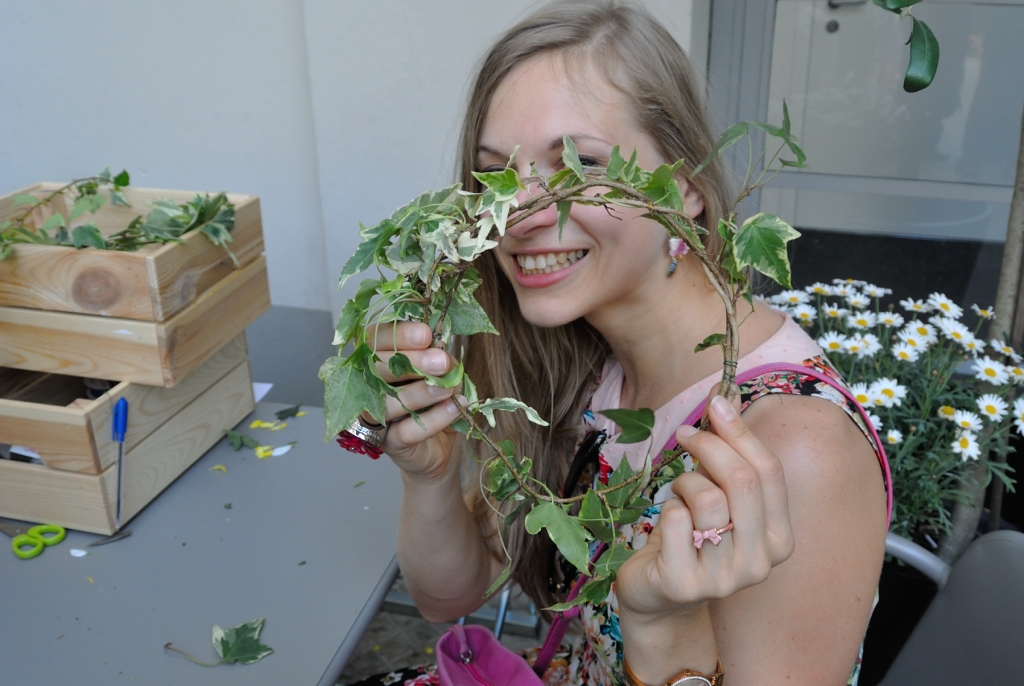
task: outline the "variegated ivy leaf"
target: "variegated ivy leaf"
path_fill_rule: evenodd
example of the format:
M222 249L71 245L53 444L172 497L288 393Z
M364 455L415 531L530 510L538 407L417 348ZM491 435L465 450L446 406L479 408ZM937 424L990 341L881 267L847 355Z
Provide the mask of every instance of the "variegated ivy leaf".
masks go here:
M787 288L791 288L791 273L786 243L802 235L778 216L759 213L745 220L734 236L734 258L739 270L749 266Z
M485 401L474 409L483 414L491 427L495 427L495 420L493 414L496 411L506 411L510 412L518 410L523 410L526 414L529 421L542 426L547 426L549 425L535 410L519 400L512 398L493 398Z
M239 662L243 664L251 664L272 653L273 649L259 642L259 635L265 623L265 618L259 618L225 630L215 624L213 628L213 645L223 661L228 663Z

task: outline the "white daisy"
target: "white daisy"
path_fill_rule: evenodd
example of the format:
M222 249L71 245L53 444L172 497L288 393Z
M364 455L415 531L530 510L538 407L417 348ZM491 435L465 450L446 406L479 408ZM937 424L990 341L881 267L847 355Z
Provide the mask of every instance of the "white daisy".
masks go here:
M862 339L863 350L860 354L860 358L869 357L873 357L882 347L878 337L871 333L865 333Z
M932 317L929 321L935 325L947 338L956 342L960 343L974 336L967 327L954 319L950 319L945 317Z
M817 315L816 308L813 307L807 304L800 304L790 309L790 315L799 323L804 326L810 326L815 320Z
M1014 363L1020 363L1022 359L1020 355L1010 346L993 338L990 342L992 348L1000 352L1005 356L1009 357Z
M878 323L891 327L898 327L904 325L904 318L899 313L891 312L883 312L878 315L877 318Z
M789 306L809 303L810 299L807 293L801 290L784 290L770 299L773 303L785 305Z
M829 332L821 336L817 341L818 345L826 352L845 352L844 344L846 340L846 336L837 332Z
M923 340L911 332L905 330L898 333L897 336L901 343L920 352L926 349L928 347Z
M853 396L860 405L866 407L874 404L874 399L872 395L870 395L867 384L862 382L859 382L850 384L849 389Z
M903 436L901 432L895 429L891 429L886 433L885 440L887 444L894 445L901 443L903 440Z
M892 290L887 288L881 287L871 284L866 284L861 288L864 294L872 298L881 298L886 296L892 294Z
M893 356L898 360L911 363L916 362L919 357L919 348L911 345L905 342L901 342L894 345L892 349Z
M1019 385L1024 384L1024 368L1017 366L1007 366L1008 377L1015 383Z
M862 356L865 346L862 338L856 337L851 337L844 341L844 346L847 353Z
M945 316L954 319L958 319L963 315L963 310L955 303L944 294L936 293L932 293L928 299L928 303L931 307Z
M1007 382L1009 378L1009 373L1006 366L1001 363L986 356L979 359L975 360L972 370L976 379L989 382L996 385L1000 385Z
M956 424L959 429L969 431L976 432L982 430L982 422L980 417L975 413L965 410L956 410L953 417L952 421Z
M837 304L831 303L826 303L823 308L823 313L826 317L839 319L848 313L848 310L844 308L840 308Z
M832 294L832 287L827 284L817 282L813 284L805 287L805 291L810 294L814 294L818 295L827 296Z
M848 296L852 293L856 292L854 288L850 285L846 284L840 282L832 288L832 294L835 296L842 297L844 298Z
M849 315L847 318L847 325L851 327L860 328L872 328L876 323L876 316L873 312L862 310Z
M976 338L972 335L971 337L961 342L961 345L965 351L975 357L979 354L984 351L985 343L979 339Z
M907 392L906 387L900 385L896 379L882 377L872 383L868 390L868 394L874 396L876 404L889 408L902 405L902 399L906 398Z
M1024 396L1015 400L1013 407L1014 423L1020 435L1024 436Z
M858 309L863 309L868 307L871 303L870 299L866 296L858 292L854 291L845 297L846 302L852 307Z
M984 394L977 399L977 405L982 415L991 421L996 422L1000 421L1005 415L1008 409L1007 403L997 395L989 393L990 394Z
M972 309L980 318L985 319L991 319L995 318L994 308L991 305L987 308L980 308L977 304L972 304Z
M852 279L851 278L843 279L835 278L832 283L840 286L853 287L862 287L867 285L865 281Z
M955 416L956 410L951 406L947 405L943 405L937 410L937 415L941 418L949 420L953 420Z
M908 312L927 312L932 309L928 304L921 300L915 300L911 298L900 301L900 305Z
M934 326L915 319L908 323L904 328L904 330L915 334L919 337L924 340L925 346L937 340L937 332Z
M883 427L883 422L878 416L870 412L866 412L867 416L876 431L881 431Z
M966 462L969 459L977 460L980 455L980 449L975 434L969 431L964 431L951 444L953 452L960 455L962 460Z

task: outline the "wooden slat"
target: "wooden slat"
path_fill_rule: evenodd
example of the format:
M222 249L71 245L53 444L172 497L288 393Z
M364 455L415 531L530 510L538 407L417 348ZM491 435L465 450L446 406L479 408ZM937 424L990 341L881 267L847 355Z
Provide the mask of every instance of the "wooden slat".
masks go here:
M270 306L270 296L265 259L261 254L253 263L227 277L164 325L158 325L161 354L165 360L163 385L170 387L179 381L232 338L258 319Z
M122 522L127 522L224 436L224 431L240 422L255 406L248 362L243 362L147 438L126 454L124 463L125 497L122 507ZM115 465L106 471L116 470Z
M92 429L85 410L11 400L0 400L0 443L26 446L36 451L48 467L59 468L63 465L70 465L73 471L99 473Z
M193 304L165 323L146 322L0 306L0 366L169 387L182 379L259 317L270 305L265 259L261 256L246 267L234 272L201 295Z
M192 232L180 243L147 246L133 253L54 246L16 244L8 258L0 261L0 305L92 314L150 321L164 321L186 306L236 268L223 249L211 243L204 235ZM123 192L133 207L112 206L108 203L95 215L86 214L74 221L75 225L92 220L105 236L125 228L133 218L148 211L147 203L158 198L169 198L181 202L192 199L196 192L128 187ZM236 207L236 222L231 247L242 267L252 262L264 249L258 197L228 193L228 198ZM0 220L16 215L20 210L11 203L14 193L0 198ZM61 185L46 181L17 191L40 195ZM40 224L51 211L44 208L35 222ZM66 210L61 202L53 201L57 208Z
M89 475L50 469L42 465L26 464L0 459L0 516L36 522L43 522L95 533L110 534L114 532L114 523L108 495L116 490L116 470L109 469L101 475Z

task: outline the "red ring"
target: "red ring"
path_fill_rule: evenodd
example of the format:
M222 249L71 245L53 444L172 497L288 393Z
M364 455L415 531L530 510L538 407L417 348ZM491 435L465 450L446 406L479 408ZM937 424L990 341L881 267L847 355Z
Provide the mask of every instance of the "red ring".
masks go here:
M336 440L339 445L348 452L359 454L366 455L375 460L379 458L382 454L382 450L357 437L345 430L344 430L337 435Z

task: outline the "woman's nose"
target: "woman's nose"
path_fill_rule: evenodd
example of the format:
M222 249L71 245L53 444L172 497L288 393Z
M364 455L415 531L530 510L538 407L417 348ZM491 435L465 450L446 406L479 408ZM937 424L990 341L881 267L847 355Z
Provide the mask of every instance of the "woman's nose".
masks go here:
M508 229L507 232L518 238L540 228L545 228L552 225L557 225L557 208L552 204L542 210L536 212ZM516 197L520 208L534 197L541 194L542 190L539 185L531 184L525 190L521 190ZM513 213L518 212L514 208Z

